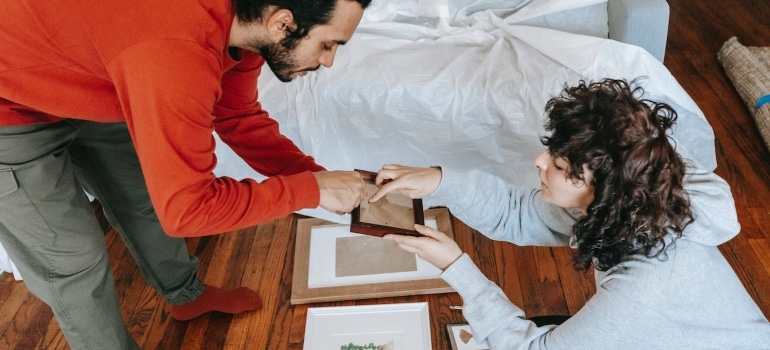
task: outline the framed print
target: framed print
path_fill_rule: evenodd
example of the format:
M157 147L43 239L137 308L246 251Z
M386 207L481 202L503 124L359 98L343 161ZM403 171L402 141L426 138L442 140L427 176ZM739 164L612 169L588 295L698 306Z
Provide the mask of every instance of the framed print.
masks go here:
M478 343L473 336L472 331L468 323L450 323L446 325L451 346L451 350L469 350L490 349L486 343Z
M373 204L365 201L351 211L351 220L350 231L380 237L389 234L401 234L415 236L421 236L421 234L414 230L414 224L424 225L423 207L421 199L412 199L402 195L390 193ZM375 183L376 173L362 170L356 170L362 175L367 191L371 197L378 189Z
M452 288L440 278L441 270L421 259L415 254L404 251L391 241L376 237L350 232L347 225L331 223L317 218L298 219L291 298L291 304L297 304L411 295L433 294L455 292ZM450 214L446 208L425 210L424 215L426 224L453 237Z
M431 350L430 322L427 302L413 303L332 307L308 308L305 329L304 350L327 350L331 349L350 350Z

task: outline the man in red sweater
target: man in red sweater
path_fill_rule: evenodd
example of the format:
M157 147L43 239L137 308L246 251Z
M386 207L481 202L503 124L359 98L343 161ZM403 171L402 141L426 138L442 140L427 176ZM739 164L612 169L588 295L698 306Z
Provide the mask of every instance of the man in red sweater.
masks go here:
M349 212L366 196L360 175L352 171L327 171L285 138L257 100L257 80L264 63L284 82L321 67L331 67L337 48L351 38L370 0L122 0L7 0L0 2L0 238L31 292L50 305L72 349L124 349L137 347L122 320L104 239L83 189L101 201L107 217L125 241L148 283L168 300L174 319L187 320L209 311L236 313L259 308L262 302L255 292L245 288L225 290L205 285L197 278L197 258L189 255L182 237L209 235L247 227L282 217L300 209L320 207L335 212ZM215 177L214 132L256 171L269 177L264 181Z

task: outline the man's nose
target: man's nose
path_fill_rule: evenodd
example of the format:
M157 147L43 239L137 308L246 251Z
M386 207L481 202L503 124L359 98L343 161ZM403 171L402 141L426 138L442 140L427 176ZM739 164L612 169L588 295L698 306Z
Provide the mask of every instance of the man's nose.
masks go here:
M332 66L333 64L337 49L337 45L329 51L325 51L319 58L318 63L328 68Z

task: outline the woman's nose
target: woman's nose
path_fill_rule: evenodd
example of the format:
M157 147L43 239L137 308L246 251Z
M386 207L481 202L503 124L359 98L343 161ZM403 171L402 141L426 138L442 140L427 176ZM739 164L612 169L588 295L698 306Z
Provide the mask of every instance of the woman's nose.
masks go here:
M547 151L543 151L535 156L534 161L535 166L539 169L544 170L548 163L548 160L547 162L549 156Z

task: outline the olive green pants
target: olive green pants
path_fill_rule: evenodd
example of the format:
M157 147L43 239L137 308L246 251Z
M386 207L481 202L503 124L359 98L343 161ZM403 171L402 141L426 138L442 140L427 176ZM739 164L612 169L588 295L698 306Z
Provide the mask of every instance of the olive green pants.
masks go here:
M106 217L120 235L139 267L146 281L171 304L182 304L198 298L203 291L203 283L197 278L198 260L189 254L184 239L168 237L162 229L151 204L134 147L124 123L98 123L74 120L67 120L59 123L6 127L0 127L0 238L30 291L50 306L68 342L73 349L130 349L139 348L126 329L122 318L104 237L84 189L102 203Z

